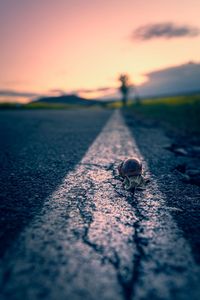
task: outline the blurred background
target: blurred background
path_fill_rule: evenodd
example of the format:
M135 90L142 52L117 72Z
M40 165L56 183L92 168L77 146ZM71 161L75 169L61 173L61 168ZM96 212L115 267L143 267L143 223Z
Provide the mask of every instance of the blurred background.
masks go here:
M127 0L123 1L115 0L108 1L104 0L55 0L17 0L0 1L0 35L1 51L0 96L1 108L55 108L64 109L96 105L111 108L119 107L123 104L130 107L136 104L145 104L137 111L157 117L163 116L162 111L155 112L153 106L164 105L164 109L174 109L176 105L192 110L191 118L197 121L199 112L200 84L200 22L199 18L200 4L199 0L184 1L176 0L164 2L159 0ZM127 90L124 95L120 76L127 75ZM199 127L199 123L193 126ZM123 102L119 101L125 97ZM173 104L173 108L168 107Z

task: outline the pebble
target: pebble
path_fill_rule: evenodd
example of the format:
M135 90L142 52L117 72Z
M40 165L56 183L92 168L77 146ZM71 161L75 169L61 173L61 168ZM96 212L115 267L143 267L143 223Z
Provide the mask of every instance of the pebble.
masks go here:
M175 153L180 155L187 156L188 154L188 152L183 148L177 148L173 150Z

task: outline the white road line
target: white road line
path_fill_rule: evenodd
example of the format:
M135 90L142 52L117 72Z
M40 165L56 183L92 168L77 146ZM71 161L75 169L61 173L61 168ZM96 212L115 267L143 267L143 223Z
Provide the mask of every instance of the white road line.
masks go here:
M193 259L190 248L165 206L165 198L161 193L155 180L152 181L144 192L137 192L135 199L122 189L121 184L113 175L113 165L116 166L118 161L127 157L136 156L143 160L147 173L148 168L123 120L120 112L116 111L75 169L67 175L62 184L46 201L41 212L23 233L7 255L1 267L2 299L47 299L58 300L100 299L104 300L139 299L198 299L198 280L199 270Z

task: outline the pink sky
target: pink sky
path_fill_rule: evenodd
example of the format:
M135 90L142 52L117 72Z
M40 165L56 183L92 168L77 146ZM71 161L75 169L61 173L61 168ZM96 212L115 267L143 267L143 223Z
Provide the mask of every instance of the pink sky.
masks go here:
M187 35L168 39L164 37L142 41L131 38L132 34L138 27L148 24L153 24L171 22L179 26L186 25L200 29L200 20L199 16L200 6L200 0L170 0L166 1L156 0L126 0L122 1L106 0L37 0L33 1L27 0L8 0L0 3L0 40L1 46L0 61L1 65L0 82L0 90L10 90L25 92L46 94L51 90L59 89L68 92L84 89L95 89L100 87L117 86L116 79L119 73L124 72L128 73L134 83L141 84L145 79L144 74L154 70L185 63L189 61L200 62L200 35L193 37ZM101 96L99 92L88 94L82 92L82 96L90 97ZM28 97L20 97L17 101L24 101Z

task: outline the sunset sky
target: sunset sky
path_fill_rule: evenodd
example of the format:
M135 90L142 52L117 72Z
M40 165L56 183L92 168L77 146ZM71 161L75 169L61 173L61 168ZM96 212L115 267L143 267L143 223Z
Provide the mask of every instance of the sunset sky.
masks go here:
M0 0L0 63L1 67L0 78L0 101L10 100L14 97L16 101L24 101L39 94L58 94L63 91L69 93L78 91L81 96L90 97L97 97L114 92L103 88L118 86L116 79L121 72L128 73L133 83L140 85L148 78L144 75L154 71L184 64L190 61L200 63L200 0L170 0L166 1L156 0L36 0Z

